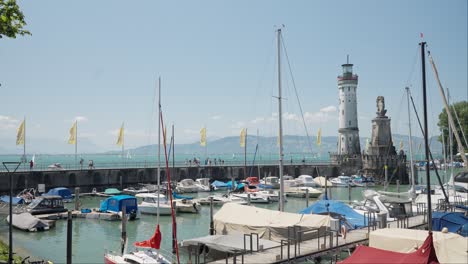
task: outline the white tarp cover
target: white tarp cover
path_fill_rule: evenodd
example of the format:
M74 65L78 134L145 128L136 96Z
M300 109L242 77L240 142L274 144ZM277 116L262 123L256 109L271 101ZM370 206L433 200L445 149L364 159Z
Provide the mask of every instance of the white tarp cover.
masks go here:
M30 230L34 228L38 228L49 227L48 223L35 217L29 213L23 213L19 214L14 214L13 217L13 221L12 225L20 229L25 230ZM10 220L10 216L7 217L7 222L11 221Z
M184 240L180 243L181 247L193 246L197 246L199 244L203 244L210 248L223 252L228 252L233 253L237 252L244 251L244 235L214 235L212 236L207 236L203 237ZM276 247L281 245L279 243L268 240L263 239L259 239L259 246L263 246L263 249L266 249ZM250 250L250 238L246 238L246 250ZM253 249L257 250L256 238L254 235L253 240Z
M391 228L386 228L371 232L369 238L369 246L371 247L393 251L403 253L408 253L413 252L422 245L428 235L428 231L424 230L419 230ZM467 263L468 259L468 238L466 238L454 233L433 232L433 237L434 245L437 257L440 263Z
M326 178L322 176L317 176L319 177L314 178L314 182L321 186L321 187L325 187L326 184L329 187L333 186L332 185L332 183L330 181L326 180Z
M329 227L330 223L330 217L321 215L301 214L282 212L231 203L226 203L214 216L214 225L217 235L247 234L254 233L258 233L260 238L279 242L283 239L286 239L288 235L288 227L296 225L303 228L314 228Z

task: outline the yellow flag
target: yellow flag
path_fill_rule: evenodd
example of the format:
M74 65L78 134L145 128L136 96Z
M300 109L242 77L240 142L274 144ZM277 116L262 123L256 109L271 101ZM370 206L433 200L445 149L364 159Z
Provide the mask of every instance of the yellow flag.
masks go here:
M317 138L317 145L320 146L321 144L321 128L319 128Z
M240 147L245 147L246 131L246 130L244 127L241 131L240 136Z
M20 145L24 144L25 136L25 120L23 120L23 121L18 128L17 131L16 145Z
M76 139L77 125L77 121L75 121L75 122L72 127L71 127L69 131L70 135L68 142L68 144L76 144Z
M400 140L400 146L399 144L400 150L403 150L404 145L402 140Z
M206 127L205 127L201 129L200 132L200 137L201 135L200 141L200 145L202 146L206 146Z
M123 146L124 142L124 125L123 123L119 131L118 139L116 143L116 145L121 146Z

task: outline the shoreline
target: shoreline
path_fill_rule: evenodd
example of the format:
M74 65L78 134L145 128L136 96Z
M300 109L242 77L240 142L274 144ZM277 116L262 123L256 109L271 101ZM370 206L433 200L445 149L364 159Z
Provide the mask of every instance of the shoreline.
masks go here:
M21 258L21 260L23 260L29 256L28 260L31 261L39 261L43 260L43 259L32 254L26 249L25 248L18 245L13 241L13 251L14 255L12 256L17 256ZM8 250L8 242L9 238L8 233L8 229L7 227L7 232L3 233L4 232L0 233L0 242L4 244L7 248L7 252ZM13 235L13 240L14 240L14 236Z

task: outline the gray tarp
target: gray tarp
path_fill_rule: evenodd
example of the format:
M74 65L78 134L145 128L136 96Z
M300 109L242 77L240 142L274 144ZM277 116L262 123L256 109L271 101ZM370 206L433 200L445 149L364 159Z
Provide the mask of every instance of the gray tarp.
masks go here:
M19 214L14 214L13 217L13 221L12 225L20 229L28 231L33 231L31 230L35 228L37 229L47 227L49 226L48 223L33 216L29 213L23 213ZM8 216L6 221L10 222L10 216Z
M217 250L217 251L233 253L237 252L244 251L244 235L214 235L212 236L207 236L203 237L184 240L180 243L181 247L194 246L201 244L205 245L210 248ZM268 240L263 239L259 239L259 246L265 249L280 246L280 243ZM246 238L246 251L250 250L250 238ZM253 240L254 240L252 248L257 251L256 244L256 238L254 235Z

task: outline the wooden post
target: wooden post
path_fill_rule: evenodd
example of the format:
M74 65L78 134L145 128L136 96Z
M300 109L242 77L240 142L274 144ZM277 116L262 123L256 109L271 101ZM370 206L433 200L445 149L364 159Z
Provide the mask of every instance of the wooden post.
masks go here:
M387 191L388 185L389 184L388 181L388 166L386 165L384 165L385 175L384 190L385 191Z
M67 220L67 242L66 247L67 245L66 252L66 262L67 264L71 264L72 262L72 212L70 211L68 211Z
M122 226L121 231L121 254L123 255L125 250L125 246L127 237L126 230L127 218L126 209L126 205L124 201L123 203L122 209L122 213L121 226Z
M309 206L309 190L307 187L305 196L306 200L306 208L310 207Z
M251 205L251 195L249 192L247 195L248 200L247 198L248 202L247 200L248 205Z
M351 203L351 186L348 182L348 203Z
M210 202L210 227L209 231L210 235L214 235L214 228L213 211L213 197L211 197L209 198Z
M177 229L176 216L174 211L174 214L173 229L172 246L172 253L176 254L176 245ZM176 201L173 201L173 207L175 211L176 208Z
M79 198L80 191L80 187L75 187L75 210L79 210L80 208L80 196Z

